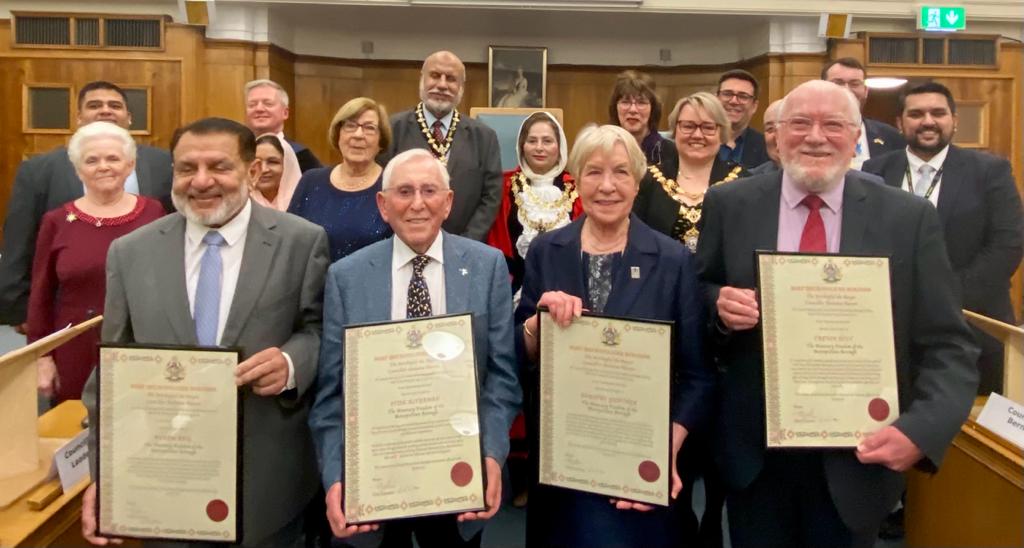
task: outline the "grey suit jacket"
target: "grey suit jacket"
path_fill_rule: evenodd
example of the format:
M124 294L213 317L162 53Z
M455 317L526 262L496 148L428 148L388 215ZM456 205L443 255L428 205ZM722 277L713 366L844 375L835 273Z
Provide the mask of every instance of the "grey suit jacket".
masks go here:
M502 199L503 181L499 144L494 130L482 123L460 113L461 118L454 135L446 167L451 175L450 185L455 194L451 212L443 226L445 231L481 241L485 239L494 222ZM413 148L430 149L416 119L415 110L397 113L391 119L393 136L388 149L377 161L383 165L397 154Z
M238 283L221 341L222 345L242 347L242 359L267 348L278 347L289 355L295 367L296 388L275 397L256 396L248 387L241 389L244 419L242 488L244 544L256 545L300 514L317 489L316 465L307 421L310 399L307 394L315 379L321 332L322 292L328 259L327 237L322 228L295 216L268 209L253 203ZM105 343L197 344L186 288L184 255L185 219L180 213L169 215L114 241L107 258L107 285L102 338ZM83 397L92 424L98 424L95 370L84 388ZM96 437L93 429L90 436L90 454L96 455ZM97 464L91 463L94 479Z
M473 338L480 391L478 401L484 454L503 464L509 450L508 431L521 403L521 390L517 378L512 327L512 304L507 268L502 253L479 242L445 233L443 243L446 310L448 314L471 312L473 316ZM344 479L342 463L344 436L342 411L344 399L342 384L344 365L343 327L354 324L391 321L392 265L393 237L370 245L330 266L325 294L324 338L321 349L316 399L309 419L317 447L324 489Z
M31 283L31 271L39 223L46 212L83 196L83 185L69 160L66 148L60 147L50 152L27 160L20 165L15 178L4 224L3 246L0 258L0 324L16 325L25 321L29 290ZM171 158L167 151L146 146L139 146L137 152L136 170L141 194L164 201L165 209L169 205L164 199L170 195L172 177Z
M918 467L934 471L971 408L978 379L975 363L978 352L963 318L954 280L935 210L926 200L868 180L862 173L851 169L846 176L843 196L840 253L890 256L894 336L901 415L894 424L925 453ZM703 225L696 255L698 268L713 319L717 320L716 300L721 286L756 288L754 250L776 250L782 172L774 172L711 187L704 201ZM763 356L760 327L723 336L714 349L719 358L720 378L716 460L728 485L734 489L744 489L758 476L764 463L765 445ZM833 502L844 522L855 532L877 527L902 493L903 476L879 465L861 465L851 450L823 451L824 470Z

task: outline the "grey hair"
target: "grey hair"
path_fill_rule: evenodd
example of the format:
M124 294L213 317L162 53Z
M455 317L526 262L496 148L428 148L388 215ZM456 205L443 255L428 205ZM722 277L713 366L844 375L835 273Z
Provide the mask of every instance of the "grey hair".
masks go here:
M450 176L447 170L443 164L435 158L433 154L425 149L419 148L414 148L400 153L390 160L384 169L382 177L382 191L387 191L390 187L392 182L394 171L401 165L418 160L429 160L437 169L443 188L450 189Z
M809 89L821 92L833 92L840 89L843 93L843 97L847 100L848 114L852 123L857 126L861 126L862 120L859 102L856 97L848 88L838 85L826 80L810 80L799 85L788 93L782 100L782 104L779 108L778 120L783 119L790 109L790 99L795 91L803 89Z
M646 159L635 138L626 130L616 125L599 125L592 124L583 128L579 134L569 156L568 170L578 181L581 177L581 172L584 165L596 151L610 152L620 142L625 148L629 161L631 174L638 185L646 171Z
M69 142L67 149L70 162L76 169L80 168L85 147L88 142L100 138L114 138L122 141L123 152L126 158L131 161L135 161L137 148L136 143L127 130L113 123L102 121L97 121L82 126L74 133Z
M279 98L285 107L289 107L289 96L285 89L278 83L268 79L258 79L247 82L244 87L244 98L248 98L249 93L254 89L260 87L270 87L277 90Z

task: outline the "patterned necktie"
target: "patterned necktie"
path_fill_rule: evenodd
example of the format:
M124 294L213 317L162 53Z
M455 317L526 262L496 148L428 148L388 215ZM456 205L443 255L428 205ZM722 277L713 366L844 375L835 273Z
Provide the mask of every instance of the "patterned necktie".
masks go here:
M443 131L443 125L440 120L436 120L432 126L432 134L435 141L438 146L442 145L445 139L445 135Z
M424 268L430 262L430 257L423 255L418 255L412 260L413 272L407 292L407 318L420 318L432 315L432 309L428 286L423 275Z
M812 194L808 194L800 203L809 209L809 213L803 229L799 246L799 252L816 253L823 253L827 252L825 227L820 213L820 209L825 202L818 195Z
M195 292L194 313L194 318L198 343L204 346L213 346L217 344L217 337L221 291L221 280L223 268L220 252L220 247L226 243L222 235L216 231L209 231L203 238L203 243L207 245L206 249L201 259L199 277Z
M920 177L917 183L913 187L914 194L920 196L924 197L927 191L930 186L935 172L935 168L928 164L923 164L919 169Z

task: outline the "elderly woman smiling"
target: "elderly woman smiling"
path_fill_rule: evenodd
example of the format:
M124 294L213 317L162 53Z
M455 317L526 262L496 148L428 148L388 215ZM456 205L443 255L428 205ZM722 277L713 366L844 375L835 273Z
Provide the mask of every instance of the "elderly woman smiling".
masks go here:
M105 262L108 248L113 240L163 215L163 207L155 200L125 192L123 185L135 167L136 145L127 130L108 122L94 122L78 129L69 142L68 149L70 160L84 186L84 196L43 215L36 243L28 315L28 341L32 342L68 325L79 323L102 312L105 295ZM52 354L40 358L38 364L38 387L41 394L58 402L69 399L80 399L82 388L96 361L95 347L99 340L98 329L74 339L54 350Z
M538 368L538 307L546 306L556 324L567 326L585 310L609 315L670 321L675 324L672 403L672 437L673 461L689 431L702 427L709 414L713 375L702 358L702 312L695 273L690 255L680 244L651 229L630 212L647 162L636 140L623 128L607 125L583 130L569 157L569 170L575 177L584 215L565 227L536 236L527 256L521 301L516 311L517 345L524 367L536 375ZM672 544L672 511L624 501L609 502L608 498L539 484L530 495L528 545L587 546L667 546ZM673 469L672 494L674 499L682 485Z

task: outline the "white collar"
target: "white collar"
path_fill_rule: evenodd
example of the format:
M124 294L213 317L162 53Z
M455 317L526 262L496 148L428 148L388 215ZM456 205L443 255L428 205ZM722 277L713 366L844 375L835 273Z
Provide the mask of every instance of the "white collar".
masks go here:
M927 162L926 162L914 154L908 147L906 150L910 171L913 173L918 173L921 167L926 163L933 167L936 172L942 167L949 150L949 145L947 145Z
M216 230L225 239L226 245L232 246L238 242L246 233L251 216L252 210L251 200L247 200L241 211L221 227L215 229L192 221L186 218L186 236L191 244L198 245L209 231Z
M423 109L424 119L428 128L432 128L434 122L440 120L442 124L442 131L446 131L450 128L454 113L455 108L454 107L446 114L440 118L437 118L424 104Z
M403 267L415 258L418 254L396 235L393 238L393 269L396 270ZM443 265L444 261L443 256L443 231L439 231L437 236L424 255Z

